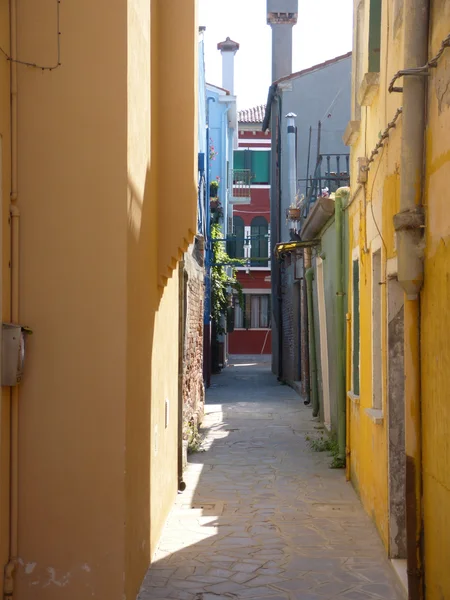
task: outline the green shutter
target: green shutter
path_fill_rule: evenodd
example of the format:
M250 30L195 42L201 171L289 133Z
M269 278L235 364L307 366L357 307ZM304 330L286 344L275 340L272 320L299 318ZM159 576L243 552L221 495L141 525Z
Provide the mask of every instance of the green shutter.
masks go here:
M269 184L270 162L270 150L265 151L251 151L251 162L252 180L252 184Z
M241 170L244 169L244 151L240 150L236 151L234 151L234 163L233 168L237 170Z
M359 300L359 263L357 259L353 263L353 333L353 338L352 377L352 390L355 395L359 395L360 391L360 374L359 370L360 356L360 323Z
M369 31L369 44L368 53L369 57L368 64L368 72L380 72L381 33L381 4L382 0L370 0Z

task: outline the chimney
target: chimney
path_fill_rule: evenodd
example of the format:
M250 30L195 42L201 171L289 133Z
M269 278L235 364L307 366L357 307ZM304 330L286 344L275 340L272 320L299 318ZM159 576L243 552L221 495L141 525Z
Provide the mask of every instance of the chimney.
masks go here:
M287 123L287 138L288 158L287 163L289 186L289 204L294 203L296 199L297 187L297 176L296 153L296 124L295 122L297 115L292 112L286 115Z
M233 41L228 36L225 41L218 44L217 48L221 51L222 57L222 87L228 90L232 96L234 93L234 56L239 48L239 44Z
M272 82L292 73L292 28L297 23L298 13L298 0L267 0L267 23L272 27Z

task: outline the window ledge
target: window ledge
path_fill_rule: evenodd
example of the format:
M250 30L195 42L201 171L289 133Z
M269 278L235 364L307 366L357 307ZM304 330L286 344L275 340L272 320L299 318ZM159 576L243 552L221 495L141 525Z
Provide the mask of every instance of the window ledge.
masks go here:
M359 405L360 401L360 397L359 395L355 395L352 391L348 391L347 394L348 398L355 404Z
M351 146L358 140L360 132L360 128L361 120L352 120L348 122L348 123L342 138L345 145L347 146Z
M367 414L374 424L380 425L384 423L384 418L383 411L379 409L371 409L367 408L366 407L365 412Z
M362 106L370 106L379 89L379 72L369 72L364 75L363 79L359 88L358 97L359 104Z

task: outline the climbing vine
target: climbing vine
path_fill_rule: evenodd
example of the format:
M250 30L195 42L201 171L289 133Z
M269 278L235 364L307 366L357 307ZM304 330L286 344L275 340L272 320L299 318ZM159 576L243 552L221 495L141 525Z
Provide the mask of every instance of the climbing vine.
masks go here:
M225 330L222 324L222 317L226 316L227 311L231 304L230 289L237 292L238 300L241 307L243 307L243 298L242 287L237 280L236 270L233 266L231 276L227 272L228 267L225 265L236 265L243 264L242 261L230 258L226 251L225 242L218 242L214 243L214 240L222 239L223 235L220 226L217 222L211 225L211 230L213 261L213 265L211 269L211 315L216 325L216 330L218 334L224 334Z

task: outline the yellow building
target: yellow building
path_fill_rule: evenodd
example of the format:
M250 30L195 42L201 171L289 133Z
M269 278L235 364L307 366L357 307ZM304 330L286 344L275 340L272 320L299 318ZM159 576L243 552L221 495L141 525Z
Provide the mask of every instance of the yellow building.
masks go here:
M0 84L2 284L1 297L2 321L26 324L34 331L28 340L23 381L19 387L2 387L0 421L0 580L6 593L14 592L14 599L134 599L177 491L178 399L178 262L196 231L197 111L197 36L195 0L36 1L0 0Z
M448 399L450 387L450 321L448 310L450 295L450 214L447 201L450 176L450 53L449 46L450 0L354 0L354 47L352 119L344 136L351 149L351 198L347 207L350 226L348 345L348 413L347 430L349 475L368 513L373 517L390 558L408 559L409 598L450 599L450 574L445 557L450 556L450 406Z

